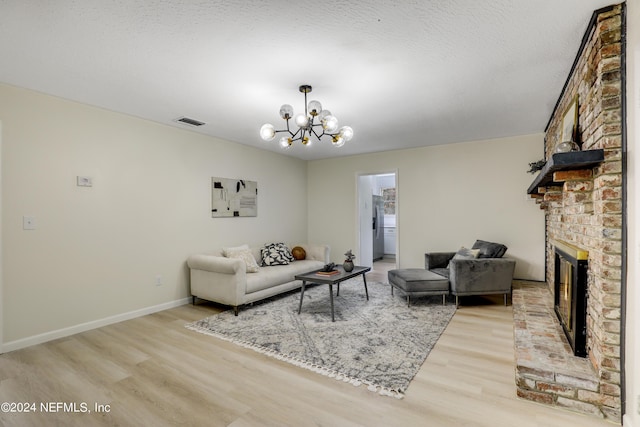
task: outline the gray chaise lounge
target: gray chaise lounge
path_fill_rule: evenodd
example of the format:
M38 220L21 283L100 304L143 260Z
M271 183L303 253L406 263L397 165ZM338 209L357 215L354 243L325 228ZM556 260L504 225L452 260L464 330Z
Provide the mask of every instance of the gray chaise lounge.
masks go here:
M460 296L499 294L504 294L504 301L507 306L507 296L511 294L513 275L515 268L515 259L502 258L508 247L500 244L477 240L471 249L479 249L479 257L474 259L454 258L457 252L434 252L425 254L425 268L444 277L448 277L452 294L456 296L456 306L458 306Z

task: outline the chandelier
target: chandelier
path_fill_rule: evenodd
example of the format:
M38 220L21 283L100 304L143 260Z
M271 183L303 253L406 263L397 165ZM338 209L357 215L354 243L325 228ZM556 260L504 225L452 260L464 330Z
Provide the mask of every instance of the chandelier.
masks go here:
M300 141L305 146L311 143L310 138L313 135L319 142L324 135L331 137L332 146L338 147L342 146L353 137L353 129L348 126L344 126L338 129L338 119L328 110L323 110L320 102L315 100L310 101L307 105L307 94L312 91L311 85L301 85L298 90L304 94L305 102L305 114L299 113L294 118L292 105L286 104L282 105L280 109L280 116L286 121L287 129L276 130L272 124L264 124L260 130L260 136L264 141L272 141L277 133L285 132L286 133L279 141L280 148L289 149L292 145L294 141ZM294 132L290 129L289 121L292 117L299 128Z

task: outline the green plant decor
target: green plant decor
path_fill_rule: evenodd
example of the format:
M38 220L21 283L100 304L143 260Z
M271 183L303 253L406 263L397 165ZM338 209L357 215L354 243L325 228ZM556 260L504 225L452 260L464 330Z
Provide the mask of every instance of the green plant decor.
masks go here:
M533 174L539 171L544 167L546 163L544 159L542 159L535 162L528 163L530 168L528 172L528 173Z

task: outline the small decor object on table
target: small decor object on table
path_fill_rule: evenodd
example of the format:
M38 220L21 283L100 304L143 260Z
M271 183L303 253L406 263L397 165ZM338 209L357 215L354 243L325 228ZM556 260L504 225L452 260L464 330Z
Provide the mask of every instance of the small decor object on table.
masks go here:
M335 263L331 262L331 263L325 265L322 270L316 272L317 275L326 276L330 276L335 274L339 274L339 271L335 269Z
M343 264L343 267L346 272L350 272L354 269L354 265L353 261L356 257L352 252L351 248L344 254L346 258Z

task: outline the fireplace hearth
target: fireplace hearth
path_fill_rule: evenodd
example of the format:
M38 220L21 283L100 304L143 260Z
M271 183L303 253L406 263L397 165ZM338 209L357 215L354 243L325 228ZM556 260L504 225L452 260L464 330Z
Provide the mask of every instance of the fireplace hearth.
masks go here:
M587 357L587 300L588 296L587 287L588 252L578 248L565 242L556 241L552 242L554 249L554 309L575 356Z

